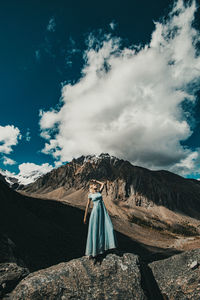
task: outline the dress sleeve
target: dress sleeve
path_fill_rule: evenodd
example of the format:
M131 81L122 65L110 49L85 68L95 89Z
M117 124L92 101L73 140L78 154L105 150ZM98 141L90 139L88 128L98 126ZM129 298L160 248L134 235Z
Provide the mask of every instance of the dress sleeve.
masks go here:
M88 198L92 199L92 196L90 192L88 195Z

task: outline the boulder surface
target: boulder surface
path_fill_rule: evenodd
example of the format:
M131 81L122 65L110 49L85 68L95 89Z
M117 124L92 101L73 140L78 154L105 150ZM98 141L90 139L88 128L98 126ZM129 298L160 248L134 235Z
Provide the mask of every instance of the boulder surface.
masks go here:
M148 299L142 286L139 257L136 255L129 253L125 253L120 256L110 253L105 258L95 264L94 264L93 260L89 260L86 256L66 262L63 262L45 269L34 272L30 274L23 279L6 299L46 300L62 299L91 300L96 299L100 300L104 299L111 300L119 299L134 300L144 300Z
M182 300L186 300L191 299L196 300L200 299L200 249L194 249L192 250L183 252L183 253L175 255L169 258L153 262L148 265L151 269L154 277L164 298L165 299Z

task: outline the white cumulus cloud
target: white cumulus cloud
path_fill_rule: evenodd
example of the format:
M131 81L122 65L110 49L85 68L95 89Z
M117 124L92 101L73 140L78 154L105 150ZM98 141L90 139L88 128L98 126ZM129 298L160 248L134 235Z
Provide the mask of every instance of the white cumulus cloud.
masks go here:
M22 137L22 136L19 129L18 128L13 126L14 125L8 125L4 126L0 126L0 153L10 154L13 150L12 147L18 144L18 139L19 141Z
M128 48L122 47L120 38L104 35L104 39L98 42L91 34L88 39L88 48L84 53L85 64L82 70L82 75L79 81L74 84L67 84L62 87L62 106L58 109L51 109L45 112L40 110L40 120L41 136L47 140L42 152L48 154L61 161L69 161L74 157L105 152L130 161L134 164L154 169L168 169L183 175L196 170L199 157L199 149L193 151L180 143L192 135L191 120L191 112L196 100L195 93L197 91L200 80L200 58L196 50L196 45L200 40L199 33L192 25L197 8L195 0L185 6L183 0L179 0L174 3L173 8L168 17L159 22L155 22L155 29L152 34L150 43L143 46L133 45ZM185 103L189 108L186 112L184 108Z

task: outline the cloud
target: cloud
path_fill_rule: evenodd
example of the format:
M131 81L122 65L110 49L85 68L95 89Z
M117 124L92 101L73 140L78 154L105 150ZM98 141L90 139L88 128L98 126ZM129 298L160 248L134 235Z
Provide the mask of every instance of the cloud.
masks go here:
M39 49L35 50L35 55L36 61L40 61L41 57L41 54Z
M3 161L3 164L6 165L12 165L16 164L16 161L12 160L12 159L5 156L2 157Z
M41 113L40 120L41 136L48 140L42 150L43 153L50 154L61 161L69 161L76 156L105 152L130 161L134 164L153 169L168 169L183 175L192 172L198 162L199 156L198 149L193 150L181 145L181 141L187 140L192 135L191 119L196 100L195 94L198 89L200 80L200 58L196 50L197 44L200 40L199 33L192 25L197 7L195 0L186 6L182 0L177 0L168 16L159 22L155 22L155 29L152 34L150 43L143 46L139 45L132 45L128 48L123 46L123 41L119 38L108 34L97 40L93 35L89 35L87 42L88 48L83 55L85 62L80 80L74 84L68 83L62 87L62 107Z
M186 175L190 175L190 174L194 176L200 175L200 148L196 148L195 151L192 152L191 150L187 149L188 153L186 156L173 166L170 169L170 171L179 174L183 176Z
M81 51L81 50L77 48L75 40L74 41L70 35L68 42L66 51L65 49L62 49L62 51L66 54L65 57L65 67L72 67L73 63L73 60L74 56L79 55L80 55Z
M113 20L109 25L112 30L114 30L116 27L117 25Z
M19 129L18 128L13 126L14 125L8 125L4 126L0 126L0 153L10 154L13 150L12 147L18 144L18 139L19 141L22 137L22 136Z
M56 24L54 16L53 18L52 16L49 20L49 22L47 26L47 30L51 32L55 32Z
M30 133L30 129L28 127L27 130L25 137L26 141L29 142L31 138Z
M44 112L41 108L39 111L39 116L41 117L40 122L40 127L44 130L49 130L47 129L52 128L54 127L56 123L60 122L59 115L57 114L55 109L50 110L52 111Z
M60 161L55 161L54 163L56 168L61 166L63 163Z

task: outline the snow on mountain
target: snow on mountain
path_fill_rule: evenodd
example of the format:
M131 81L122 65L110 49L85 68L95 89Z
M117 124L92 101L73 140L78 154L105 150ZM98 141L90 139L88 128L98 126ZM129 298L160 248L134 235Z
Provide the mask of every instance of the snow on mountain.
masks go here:
M107 159L114 161L112 162L119 161L119 158L116 157L112 155L110 155L107 153L102 153L99 155L89 155L85 156L83 163L88 162L88 161L96 163L97 162L100 160Z
M18 174L16 174L0 168L0 173L11 188L16 188L20 185L26 185L30 183L32 183L41 176L47 173L53 169L53 167L48 164L44 164L40 166L37 165L32 163L24 163L19 166L20 170Z
M15 183L18 183L18 179L16 177L15 173L12 173L6 170L0 168L0 173L3 177L6 182L7 182L9 186L11 186Z

